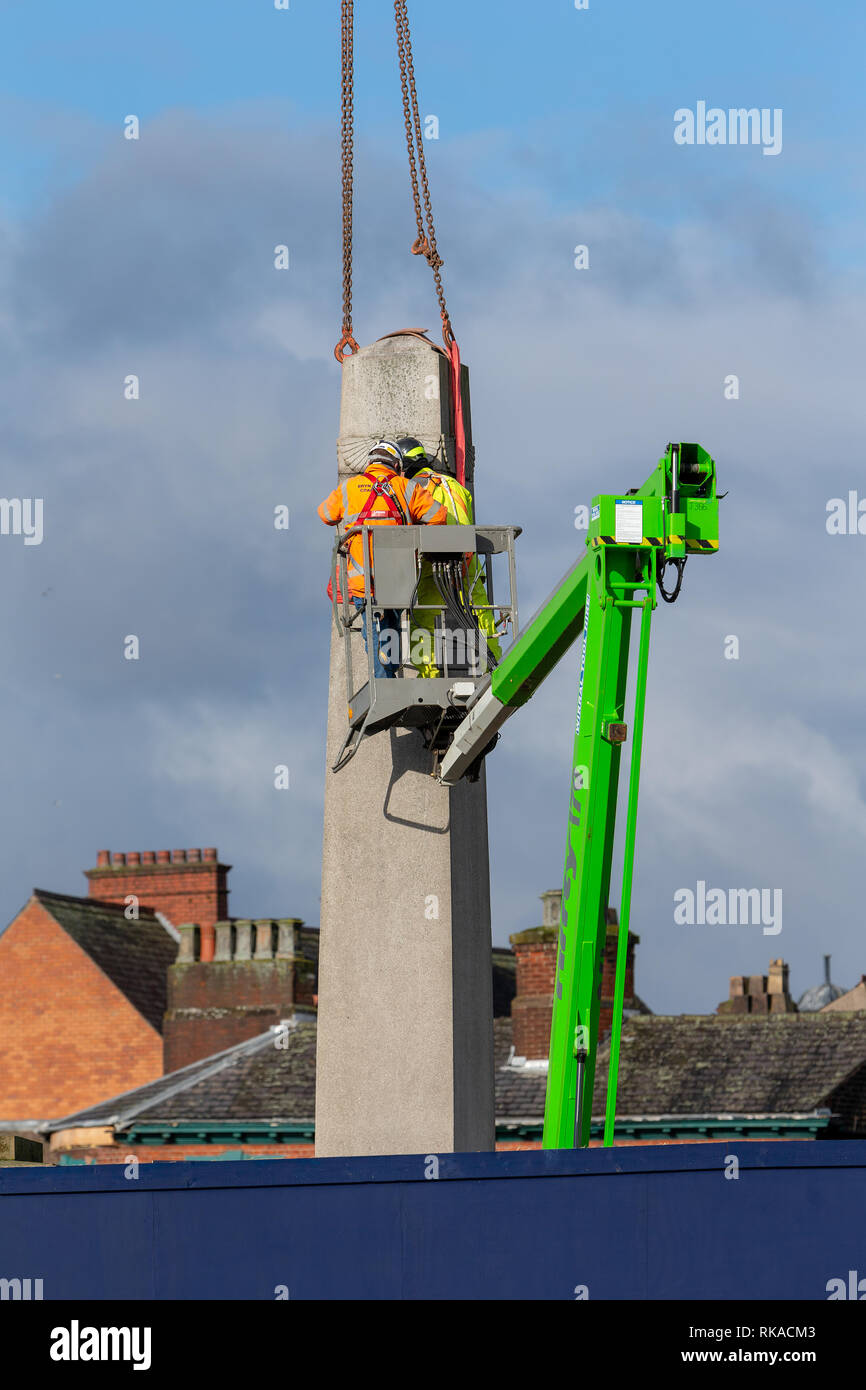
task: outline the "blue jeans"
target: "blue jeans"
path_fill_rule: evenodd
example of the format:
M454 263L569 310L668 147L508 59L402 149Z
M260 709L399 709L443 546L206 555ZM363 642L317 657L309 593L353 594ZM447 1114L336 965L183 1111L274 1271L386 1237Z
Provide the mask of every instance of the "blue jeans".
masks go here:
M399 662L399 647L401 636L401 625L400 614L398 610L385 609L381 618L374 617L375 639L373 650L373 665L375 679L394 678L397 673L397 666L390 664L387 658L389 654L388 647L392 648ZM353 595L352 600L357 612L365 612L365 599ZM363 626L365 650L368 646L367 619L365 614ZM385 660L381 649L385 643Z

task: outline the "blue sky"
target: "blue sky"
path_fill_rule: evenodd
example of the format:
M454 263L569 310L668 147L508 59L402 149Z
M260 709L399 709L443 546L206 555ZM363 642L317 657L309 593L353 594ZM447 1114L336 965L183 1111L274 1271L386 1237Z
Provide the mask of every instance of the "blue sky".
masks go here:
M866 536L828 537L826 500L866 486L861 405L864 344L862 6L787 4L572 3L411 3L421 110L440 117L440 140L426 145L450 306L472 377L480 514L520 522L521 611L528 614L575 557L574 505L644 479L669 438L698 438L717 459L726 501L721 555L690 570L683 600L658 618L652 659L635 899L639 991L656 1011L712 1010L733 974L762 971L770 954L790 959L795 993L820 978L822 951L833 950L834 978L850 986L863 970L860 870L866 833L862 574ZM234 913L317 916L328 619L321 592L328 547L313 510L333 481L340 376L330 353L340 325L337 0L294 0L286 13L263 1L133 5L0 3L0 405L4 420L4 495L45 497L46 540L38 549L0 543L4 802L0 808L0 922L8 921L35 885L76 894L97 850L216 845L234 869ZM361 340L438 317L425 268L405 253L413 232L390 3L357 1L357 201L356 330ZM495 939L538 921L537 894L561 878L576 652L510 727L489 765ZM783 935L684 932L672 924L672 892L701 878L715 884L785 888ZM675 146L673 111L696 103L783 108L783 151ZM292 765L292 795L276 802L268 771L279 761ZM119 655L123 634L141 631L143 658L134 670ZM268 525L274 504L293 508L288 545ZM129 371L141 374L142 398L131 411L118 386ZM273 244L291 244L292 273L274 275ZM591 273L574 272L575 242L591 245ZM728 632L742 636L740 663L719 656ZM532 788L533 834L513 811ZM726 373L741 375L741 400L724 401ZM140 142L122 140L127 113L143 122Z
M777 185L830 211L861 208L863 188L857 153L865 119L860 95L866 14L858 4L731 0L722 7L697 6L689 1L595 3L577 13L570 0L439 1L436 6L415 5L411 13L424 108L441 114L443 141L473 139L492 132L509 148L531 150L540 161L559 160L585 193L604 193L634 159L635 144L667 133L674 108L704 98L711 104L782 107L785 114L787 154L771 171ZM118 114L133 110L145 121L169 109L184 109L217 117L234 107L274 103L274 120L334 121L338 0L291 0L290 11L276 11L267 0L153 0L146 6L123 6L104 0L75 5L8 0L0 6L3 34L0 80L9 117L3 137L5 196L25 200L45 188L51 177L50 152L68 150L69 123L81 122L81 154L116 126ZM356 8L357 114L361 132L400 141L401 127L391 4L359 2ZM663 217L664 211L647 198L644 210ZM680 169L688 169L690 152L678 151ZM498 179L509 162L494 161Z

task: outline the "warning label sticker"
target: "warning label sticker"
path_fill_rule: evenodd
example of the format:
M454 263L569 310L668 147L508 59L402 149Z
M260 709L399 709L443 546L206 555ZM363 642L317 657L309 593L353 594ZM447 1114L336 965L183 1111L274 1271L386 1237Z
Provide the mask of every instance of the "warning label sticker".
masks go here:
M643 537L642 520L642 502L628 499L615 501L615 543L640 543Z

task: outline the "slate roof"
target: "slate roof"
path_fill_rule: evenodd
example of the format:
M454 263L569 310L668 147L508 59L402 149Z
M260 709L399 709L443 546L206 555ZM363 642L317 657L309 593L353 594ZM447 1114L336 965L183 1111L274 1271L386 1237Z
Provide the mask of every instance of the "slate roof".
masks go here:
M830 1106L844 1118L848 1102L833 1094L866 1065L866 1014L821 1015L632 1017L623 1026L617 1108L619 1117L804 1115ZM293 1029L286 1049L276 1049L272 1030L135 1090L51 1123L50 1130L113 1124L122 1129L138 1122L313 1120L315 1100L315 1022L305 1022ZM543 1069L506 1067L512 1043L511 1018L494 1020L496 1112L497 1124L539 1123L543 1117L547 1076ZM593 1115L604 1115L609 1045L599 1048Z
M134 1121L151 1124L162 1121L311 1120L314 1114L316 1030L315 1023L299 1023L289 1034L286 1047L276 1047L274 1029L187 1066L150 1083L50 1123L48 1132L71 1128L112 1125L122 1130Z
M832 1092L866 1063L866 1016L836 1013L799 1015L636 1017L623 1027L617 1100L618 1113L625 1115L803 1113L827 1106ZM602 1114L606 1093L606 1074L603 1065L610 1053L606 1046L600 1056L593 1111Z
M535 1123L543 1119L547 1080L546 1071L529 1068L513 1069L505 1067L513 1042L512 1018L494 1019L495 1114L497 1122L525 1120Z
M156 1031L162 1033L167 994L167 969L175 960L179 945L150 909L140 907L138 920L130 921L124 915L123 907L100 902L90 899L59 894L36 889L33 894L38 902L113 983Z
M866 1064L866 1014L823 1013L802 1015L752 1016L635 1016L623 1022L616 1111L620 1117L653 1116L803 1114L828 1106L833 1092ZM526 1068L504 1070L511 1042L511 1019L495 1021L497 1121L540 1120L543 1116L547 1073ZM606 1098L609 1042L598 1051L593 1115L603 1116Z

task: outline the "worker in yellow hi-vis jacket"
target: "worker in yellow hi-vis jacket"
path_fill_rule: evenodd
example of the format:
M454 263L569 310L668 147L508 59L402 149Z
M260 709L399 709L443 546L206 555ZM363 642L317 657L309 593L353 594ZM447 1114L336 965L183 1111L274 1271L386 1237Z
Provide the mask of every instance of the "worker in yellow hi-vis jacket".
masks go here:
M474 519L471 493L452 477L430 465L423 447L417 439L405 437L397 442L404 459L404 475L412 478L446 508L448 524L472 525ZM501 657L501 647L496 635L496 624L493 612L486 606L489 602L483 575L483 567L475 555L468 562L466 591L475 610L479 627L486 639L487 648L497 663ZM420 676L433 678L441 673L434 659L433 635L436 616L435 606L415 609L411 638L412 661ZM416 596L416 604L441 606L442 600L433 578L429 563L424 562ZM487 668L482 658L482 670Z

